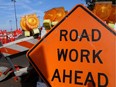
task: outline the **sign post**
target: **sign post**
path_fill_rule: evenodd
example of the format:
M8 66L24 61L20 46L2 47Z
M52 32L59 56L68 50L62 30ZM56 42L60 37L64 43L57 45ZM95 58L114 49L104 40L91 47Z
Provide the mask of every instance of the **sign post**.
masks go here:
M28 57L30 61L34 67L46 83L48 87L115 87L116 79L115 71L116 69L116 58L115 54L116 48L115 44L116 38L116 32L112 29L111 29L106 25L96 16L85 7L81 5L77 5L55 26L54 26L52 30L33 47L27 54Z

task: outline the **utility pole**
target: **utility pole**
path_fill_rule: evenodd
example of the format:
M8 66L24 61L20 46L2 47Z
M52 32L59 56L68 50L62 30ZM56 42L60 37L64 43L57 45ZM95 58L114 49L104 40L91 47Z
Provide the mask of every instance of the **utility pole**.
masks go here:
M15 16L16 28L17 29L18 29L17 20L16 9L16 4L15 6L16 0L10 0L13 1L14 5L14 10Z

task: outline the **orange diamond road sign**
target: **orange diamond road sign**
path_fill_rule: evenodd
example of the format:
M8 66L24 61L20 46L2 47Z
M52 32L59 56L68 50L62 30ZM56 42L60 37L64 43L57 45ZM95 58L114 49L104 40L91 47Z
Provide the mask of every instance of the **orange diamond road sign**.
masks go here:
M49 87L116 87L116 77L115 73L116 67L116 58L115 54L116 48L115 44L116 36L116 32L112 29L111 29L101 20L85 7L81 5L77 5L55 26L52 30L48 32L49 33L43 37L27 54L28 57L30 61L39 74L43 79L47 85Z

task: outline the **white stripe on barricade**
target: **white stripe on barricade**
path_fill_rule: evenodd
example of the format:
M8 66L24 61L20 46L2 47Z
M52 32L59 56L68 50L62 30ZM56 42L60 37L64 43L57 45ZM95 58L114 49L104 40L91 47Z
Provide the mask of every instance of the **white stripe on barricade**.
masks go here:
M22 39L17 40L3 45L4 46L0 46L0 51L5 55L3 56L8 56L16 54L22 52L29 50L32 46L38 42L38 39L34 39L33 35L32 37L26 37Z
M22 52L29 49L30 48L28 48L15 44L5 47L8 48Z

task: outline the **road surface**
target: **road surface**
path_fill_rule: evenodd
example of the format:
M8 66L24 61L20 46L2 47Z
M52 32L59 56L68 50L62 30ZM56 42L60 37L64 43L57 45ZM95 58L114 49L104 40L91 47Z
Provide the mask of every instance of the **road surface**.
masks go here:
M11 74L8 78L1 82L0 83L0 87L36 87L37 82L36 84L37 79L36 76L37 76L35 72L34 73L33 71L34 75L35 76L28 74L20 78L20 79L21 80L16 82L13 77L13 74ZM11 59L13 63L13 64L18 65L24 67L30 66L29 65L29 63L27 58L26 57L25 53L23 54L22 54L16 57L17 56L13 57L12 55Z

